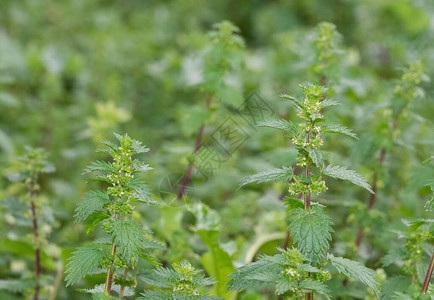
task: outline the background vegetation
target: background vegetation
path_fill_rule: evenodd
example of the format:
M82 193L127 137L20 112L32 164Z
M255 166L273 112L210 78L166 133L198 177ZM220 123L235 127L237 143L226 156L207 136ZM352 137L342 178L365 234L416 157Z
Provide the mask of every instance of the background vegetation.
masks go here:
M392 299L400 293L410 295L421 287L433 250L433 231L408 222L432 217L425 205L432 197L434 186L433 84L428 80L434 76L434 2L429 0L289 1L216 1L194 0L164 1L106 1L2 0L0 6L0 248L0 299L23 299L32 297L35 289L26 280L34 277L34 241L28 184L12 181L23 168L15 159L24 155L26 146L46 149L48 153L38 184L37 203L42 270L40 299L90 299L89 295L76 290L89 289L105 281L105 273L88 276L77 285L66 287L64 271L73 250L98 238L101 232L86 233L83 224L74 222L75 209L86 192L101 187L99 183L88 184L82 170L91 162L103 157L95 151L101 140L115 140L113 132L126 133L150 147L145 160L153 169L142 176L152 189L156 206L138 205L132 217L153 232L153 237L166 247L151 251L166 268L187 260L219 282L200 289L205 292L230 299L278 299L273 290L267 288L228 293L226 283L236 268L255 260L261 254L277 254L276 248L293 244L287 233L287 213L282 201L288 194L288 186L283 183L239 186L245 177L269 169L295 164L297 153L284 133L254 126L265 119L297 119L291 103L279 99L281 93L301 96L299 84L308 82L325 85L341 104L327 114L328 119L353 129L359 140L336 136L325 137L324 150L330 151L329 161L359 171L376 189L375 202L370 206L370 192L349 184L327 179L328 192L321 199L335 223L331 250L338 255L354 259L375 270L385 299ZM376 295L363 286L336 277L327 283L335 299L370 299ZM214 149L221 159L211 171L198 162L200 150ZM145 275L155 268L150 262L138 266L136 295L150 287ZM236 124L238 142L225 140L222 130L229 123ZM183 183L186 187L182 199L177 198ZM190 167L188 186L184 175ZM252 107L252 102L261 104L260 109ZM321 27L321 22L330 22L329 27Z

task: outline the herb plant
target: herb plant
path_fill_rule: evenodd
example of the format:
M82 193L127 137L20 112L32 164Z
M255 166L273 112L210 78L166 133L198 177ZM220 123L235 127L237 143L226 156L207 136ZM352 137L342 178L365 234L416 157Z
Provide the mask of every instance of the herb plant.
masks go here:
M378 181L381 180L380 175L384 172L386 160L386 154L391 151L394 146L394 142L397 138L399 133L399 122L403 115L407 115L412 103L412 102L424 96L424 90L419 86L422 82L430 80L423 71L424 67L421 61L416 61L403 70L403 74L394 89L393 96L393 100L390 104L391 114L390 118L386 119L387 124L381 123L380 127L385 128L382 136L377 139L380 140L380 148L377 154L377 161L375 166L373 166L374 172L372 178L372 189L376 192L377 190ZM358 248L361 244L365 230L364 226L360 226L358 232L355 242ZM367 207L368 211L373 209L378 195L375 193L371 193Z
M149 165L138 159L132 159L133 155L150 151L140 142L131 138L127 135L115 135L120 144L119 146L108 141L102 141L104 147L97 151L110 156L114 161L105 161L99 160L92 163L85 169L85 174L97 172L90 180L107 183L110 185L103 191L96 190L88 193L83 197L83 201L78 204L75 217L77 222L84 222L88 232L93 231L99 224L105 233L103 238L97 239L94 243L78 248L73 254L67 266L66 277L67 285L76 284L88 274L92 274L100 269L106 269L106 279L103 293L96 289L93 297L110 297L113 283L120 284L119 297L123 296L125 287L134 287L136 282L128 273L133 272L140 259L144 259L154 264L159 262L152 256L142 252L147 248L164 248L160 244L149 239L150 233L138 222L130 217L135 211L135 203L155 204L149 186L142 181L138 174L150 170Z
M201 87L202 91L207 94L206 109L199 107L189 107L188 124L188 128L195 127L199 127L197 132L193 155L199 152L202 145L202 139L205 125L203 124L210 116L211 112L210 110L213 99L217 100L220 103L225 103L229 104L238 103L242 100L242 94L237 87L229 84L227 78L230 72L238 69L241 63L240 56L244 47L244 42L239 33L239 29L228 21L224 21L214 25L214 29L209 34L209 46L203 60L203 70L202 75L203 77ZM190 162L181 183L180 189L178 193L178 199L182 198L185 192L193 172L193 164Z
M312 300L315 292L331 300L331 294L325 282L331 279L331 271L337 271L347 277L351 277L363 283L375 291L379 296L379 282L374 276L375 272L354 261L340 257L336 257L328 252L331 239L333 220L325 213L325 205L312 201L311 194L319 194L327 190L326 184L322 177L330 177L349 181L374 193L366 180L359 174L343 166L336 166L326 165L327 153L320 149L323 145L322 135L336 133L355 138L355 134L350 129L337 125L328 124L323 115L323 109L338 104L335 100L323 99L327 88L311 84L302 87L304 98L300 99L287 95L281 96L291 101L297 110L297 114L304 122L297 124L285 120L269 121L262 122L260 126L275 128L282 130L288 135L298 152L297 165L305 170L304 174L294 175L294 169L290 167L283 167L279 169L273 169L247 178L242 185L254 182L288 182L290 197L284 201L289 213L289 228L295 248L280 251L281 253L274 256L261 256L258 261L239 268L237 272L231 275L232 279L228 284L230 289L234 290L249 288L262 285L274 287L277 294L284 298L291 299L304 297ZM298 195L302 195L303 201L297 199Z
M201 293L202 288L216 283L213 279L205 277L201 272L194 267L187 261L184 261L173 265L173 269L167 268L159 267L150 274L141 278L146 282L158 288L157 290L147 290L137 299L144 300L170 300L174 299L185 300L195 299L200 300L217 300L222 298Z
M31 223L32 231L32 241L30 244L34 251L34 272L33 276L29 276L24 271L23 276L20 280L5 282L10 290L20 291L33 290L33 299L38 300L40 295L41 287L48 284L47 278L42 278L42 268L41 257L42 247L47 244L44 233L41 232L41 216L43 208L40 197L39 199L38 194L41 188L40 183L40 176L44 173L50 173L54 171L54 167L47 161L47 154L43 149L26 147L24 156L19 157L12 168L15 173L10 173L8 177L11 181L15 181L24 184L25 193L20 196L26 209L30 210L30 220L23 220L17 224L26 224ZM19 206L15 205L17 216L10 216L13 218L23 218L18 215L24 213L24 217L29 214L25 210L21 210ZM19 241L12 242L11 247L19 248ZM17 198L11 198L9 204L18 200ZM24 239L20 247L26 246Z

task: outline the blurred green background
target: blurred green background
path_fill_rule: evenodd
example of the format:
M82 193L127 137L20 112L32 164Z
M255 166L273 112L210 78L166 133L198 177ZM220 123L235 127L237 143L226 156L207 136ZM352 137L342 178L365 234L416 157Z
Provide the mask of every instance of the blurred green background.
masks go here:
M218 231L223 248L236 266L243 265L250 248L259 243L258 253L274 253L276 246L282 246L286 229L285 210L280 199L288 187L278 184L251 185L237 189L243 178L266 169L294 163L296 153L285 136L272 130L256 128L241 120L246 139L234 152L223 154L225 162L206 178L195 168L187 198L176 200L180 180L188 167L199 127L204 124L203 142L216 148L215 131L230 118L241 121L236 111L252 93L269 106L271 118L296 119L290 104L278 98L281 93L300 95L298 85L306 82L323 83L314 69L316 57L314 41L318 24L325 21L333 23L340 35L336 45L338 62L327 74L327 84L336 90L335 98L343 104L329 114L329 118L353 129L361 139L356 142L343 136L326 139L326 149L335 151L329 160L356 169L370 180L379 148L377 141L384 136L393 106L393 90L406 64L421 60L427 75L434 79L434 2L430 0L387 0L221 1L188 0L170 1L108 0L104 1L0 0L0 170L0 200L19 196L19 188L8 181L7 175L13 159L22 154L25 145L45 148L57 172L41 178L41 227L45 238L43 271L51 286L72 250L94 237L73 221L73 212L81 196L91 188L80 173L91 160L102 158L94 152L102 139L114 140L113 132L125 133L145 143L152 151L143 157L155 170L146 174L160 207L139 207L142 222L152 229L159 240L168 244L168 250L158 254L161 260L171 263L187 259L207 270L201 257L208 248L191 228L200 221L194 212L200 202L205 204L215 213L212 230ZM380 260L397 240L391 229L400 228L402 218L429 217L423 208L430 190L419 183L428 171L421 163L433 155L434 86L428 82L422 82L425 92L402 117L392 139L394 146L388 155L380 177L377 206L367 215L365 210L369 196L367 191L331 181L327 198L323 200L336 222L333 249L337 254L357 256L372 268L381 268ZM210 33L214 24L227 20L238 27L245 46L237 55L237 67L224 78L232 88L225 90L221 101L213 101L209 112L205 109L208 93L203 84L204 59L210 48ZM23 251L32 245L30 226L13 214L23 208L15 197L0 207L0 279L17 278L33 271L32 253ZM88 295L77 292L61 282L56 299L89 299ZM354 248L354 238L362 221L368 229L363 246L357 254ZM273 293L247 293L239 294L237 299L274 299ZM341 288L341 299L362 299L369 296L364 288L350 295ZM20 290L15 294L0 290L0 299L24 299L30 295ZM82 288L90 288L101 280L96 277L83 282ZM41 296L48 299L49 288ZM140 281L137 290L144 289Z

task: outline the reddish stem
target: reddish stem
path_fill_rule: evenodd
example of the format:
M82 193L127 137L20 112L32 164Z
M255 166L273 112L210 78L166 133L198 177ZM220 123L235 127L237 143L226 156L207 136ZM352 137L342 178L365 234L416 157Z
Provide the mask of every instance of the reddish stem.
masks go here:
M185 193L185 191L191 178L193 166L191 162L190 162L188 166L187 170L183 178L181 185L181 187L178 194L178 199L181 199ZM200 150L201 146L202 139L204 127L204 125L201 125L196 136L195 146L194 149L193 154L195 154ZM212 95L210 94L207 99L206 106L207 109L209 109L212 101Z
M432 275L434 268L434 253L431 258L431 260L425 277L421 292L424 294L427 292Z
M31 206L32 217L33 225L33 229L34 239L36 246L35 253L36 277L37 281L35 289L34 300L38 300L40 288L39 280L40 278L41 269L40 250L39 240L38 229L37 217L36 212L34 200L35 193L34 188L34 182L32 181L30 186Z

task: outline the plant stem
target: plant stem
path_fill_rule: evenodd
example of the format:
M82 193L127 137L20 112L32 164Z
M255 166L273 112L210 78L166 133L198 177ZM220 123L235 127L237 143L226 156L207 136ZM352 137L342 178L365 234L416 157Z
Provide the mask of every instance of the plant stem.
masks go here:
M183 178L181 185L181 187L178 194L178 199L181 199L183 196L190 180L192 174L193 164L190 162L188 166L187 170ZM203 123L200 128L198 130L196 137L195 145L194 149L193 154L195 154L200 150L201 146L202 139L204 127ZM207 100L206 104L206 108L209 109L213 98L212 94L209 94Z
M57 272L55 282L52 290L49 297L49 300L55 300L57 295L58 289L62 281L63 273L63 265L61 261L58 261L57 266Z
M119 293L119 297L122 297L124 293L125 285L121 285L121 288ZM128 273L128 269L126 267L124 273L124 278L126 278Z
M426 275L424 281L421 292L424 294L427 292L432 275L434 268L434 253L433 253Z
M311 205L311 201L310 192L308 191L304 193L304 198L305 210L309 210ZM310 167L308 163L306 166L305 172L305 176L307 177L310 177ZM306 293L305 298L307 300L313 300L313 292L309 293ZM310 133L308 133L306 137L306 141L308 145L310 141Z
M114 259L116 252L116 247L114 238L113 237L111 251L111 255L113 256L113 260L111 264L109 269L107 270L107 274L105 286L105 294L106 296L110 296L112 283L113 278L114 266Z
M29 193L30 191L31 203L31 208L33 225L33 229L34 239L36 247L35 252L35 261L36 269L35 267L36 277L36 281L37 281L35 289L34 300L38 300L39 296L40 286L39 282L41 270L40 252L40 248L38 231L38 227L36 211L35 206L35 198L34 200L35 194L35 183L33 179L30 184Z
M115 243L115 239L113 237L112 241L111 250L111 255L113 256L113 260L111 264L109 270L108 268L107 273L105 287L105 294L106 296L110 296L113 278L114 268L114 264L116 252L117 247L116 247ZM119 213L115 215L116 220L117 219L121 218L120 217ZM117 200L120 201L120 199Z

